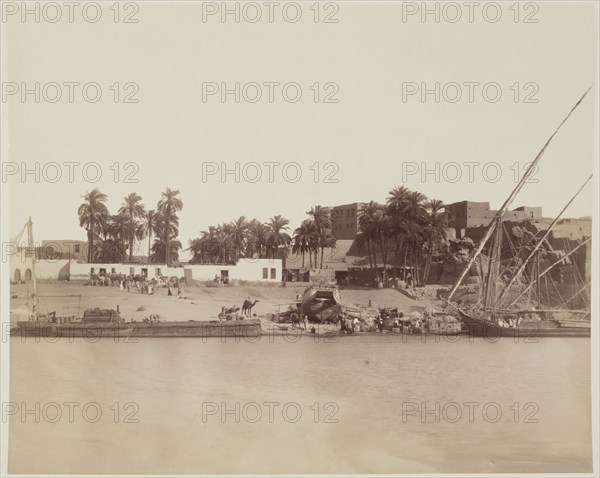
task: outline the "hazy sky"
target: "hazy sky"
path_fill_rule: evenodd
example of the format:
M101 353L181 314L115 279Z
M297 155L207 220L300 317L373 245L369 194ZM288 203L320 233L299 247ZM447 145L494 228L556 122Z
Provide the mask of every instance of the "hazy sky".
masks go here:
M107 7L98 23L91 23L75 12L73 24L64 18L55 24L44 20L55 14L47 10L39 23L11 15L5 24L3 81L30 88L38 81L43 92L38 104L32 94L21 100L20 91L3 101L3 153L4 161L40 168L40 177L13 175L3 187L9 186L9 237L16 235L30 214L35 224L36 239L85 239L85 231L78 226L77 209L86 191L96 188L109 195L108 209L115 212L126 194L135 191L153 208L166 187L180 190L184 208L180 216L180 238L185 245L203 229L244 215L264 220L280 213L296 228L312 204L332 205L372 200L383 202L391 189L401 184L448 203L465 199L490 202L493 208L499 207L515 183L515 163L523 170L583 92L594 83L597 69L597 7L539 3L538 11L520 9L518 23L507 3L498 22L492 23L477 9L470 23L466 6L459 21L451 23L457 12L440 10L440 23L393 3L339 4L339 11L321 9L318 23L308 3L302 4L302 17L296 24L284 19L278 7L270 24L266 5L259 3L263 17L256 23L247 22L257 13L248 9L237 24L231 15L223 24L218 13L204 18L200 4L164 5L141 3L134 17L139 23L123 23L124 10L116 23ZM596 85L549 148L532 183L525 188L512 206L542 206L546 217L557 213L593 169ZM74 86L74 101L69 103L66 82L98 83L103 96L96 104L85 101L80 86ZM590 186L566 214L575 217L593 214ZM218 174L202 179L208 162L233 169L240 164L240 183L230 173L223 182ZM234 94L203 96L212 83L232 88L240 82L241 101L236 104ZM138 184L125 183L126 163L136 163ZM439 103L434 94L402 96L424 86L433 90L439 82ZM95 166L87 166L88 182L82 176L83 167L94 162L101 166L102 178L94 184ZM124 103L124 96L134 90L127 82L137 83L136 103ZM292 162L299 165L302 176L296 183L283 179L283 165L290 180L298 173ZM67 162L76 162L74 182L69 182ZM56 171L51 162L62 164L62 178L52 184ZM252 184L256 170L250 163L262 165L262 179ZM62 99L51 104L57 90L50 83L61 84ZM275 162L273 182L269 182L267 162ZM259 84L263 98L252 104L257 90L253 83ZM268 82L278 82L270 102ZM469 162L475 162L473 180L469 180ZM418 172L424 168L433 171L439 170L424 177ZM323 182L329 172L338 183ZM339 22L323 23L328 13ZM303 97L292 103L299 86ZM472 101L469 97L469 81L474 83ZM523 23L527 15L538 23ZM95 88L86 90L91 101ZM298 12L285 10L290 19ZM338 102L325 103L326 95ZM321 171L315 184L314 169ZM115 104L114 90L121 92ZM503 96L493 103L498 90ZM114 169L121 171L117 183Z

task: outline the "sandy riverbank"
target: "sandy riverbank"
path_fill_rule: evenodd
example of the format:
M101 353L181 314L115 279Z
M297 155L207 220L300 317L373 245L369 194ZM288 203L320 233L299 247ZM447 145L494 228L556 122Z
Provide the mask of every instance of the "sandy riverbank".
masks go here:
M132 319L140 321L152 314L159 314L162 321L215 320L222 307L240 306L246 297L258 300L252 312L261 318L283 311L294 301L296 295L303 292L305 286L295 286L288 283L286 287L263 286L211 287L191 285L182 289L182 298L178 299L176 295L168 297L166 288L157 288L154 295L142 294L134 290L121 292L118 287L87 286L79 282L42 282L38 284L38 293L41 313L55 312L59 315L82 315L85 309L95 307L116 309L118 305L122 316L128 321ZM368 305L370 299L373 307L396 307L408 312L434 304L428 301L413 300L396 290L388 289L341 288L341 295L344 305L355 307ZM25 308L28 287L25 283L21 285L11 285L11 321L22 320L17 311Z

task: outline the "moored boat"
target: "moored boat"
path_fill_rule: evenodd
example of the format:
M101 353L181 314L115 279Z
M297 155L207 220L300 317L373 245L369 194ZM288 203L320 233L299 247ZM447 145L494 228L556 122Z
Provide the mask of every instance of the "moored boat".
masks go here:
M577 310L568 309L568 304L589 287L589 281L583 280L577 293L566 300L561 297L557 287L548 272L592 240L584 237L578 245L554 261L542 271L540 267L540 250L548 244L548 236L568 207L591 180L591 175L547 227L546 231L529 244L521 257L511 242L507 262L503 261L504 231L503 217L517 195L534 171L552 139L587 95L589 88L559 125L530 164L524 174L487 227L476 249L449 293L446 303L459 313L471 336L525 338L548 337L589 337L591 333L589 302ZM453 296L487 245L487 266L481 261L480 284L476 303L463 305L450 302ZM562 308L547 307L542 303L541 278L552 285L562 304ZM528 266L528 283L516 291L510 287L519 285L519 279L525 275ZM545 303L552 303L552 297L547 292ZM536 307L531 306L531 293L537 303ZM580 276L580 271L573 271L573 277ZM559 314L562 318L554 321L554 314Z
M461 318L466 326L468 335L475 337L494 338L501 338L505 337L519 339L533 339L545 337L590 337L591 327L577 327L558 325L545 322L530 322L524 325L520 325L513 327L503 327L491 321L474 317L461 311Z
M303 314L307 315L309 319L315 320L321 322L334 320L342 310L339 288L335 286L311 286L304 291L300 307Z
M131 326L133 330L132 337L195 337L199 338L214 337L230 337L251 338L261 336L262 331L261 326L261 321L257 319L251 319L249 320L235 320L223 322L217 321L194 321L152 322L128 322L126 326Z

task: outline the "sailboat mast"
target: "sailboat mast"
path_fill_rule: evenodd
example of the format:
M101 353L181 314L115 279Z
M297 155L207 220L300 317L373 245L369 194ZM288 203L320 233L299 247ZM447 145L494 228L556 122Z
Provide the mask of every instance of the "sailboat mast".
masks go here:
M542 308L541 286L540 275L540 253L539 249L538 249L535 256L536 260L536 283L537 293L538 305L538 309Z
M584 246L591 241L591 237L582 242L577 246L569 252L557 260L545 269L538 275L537 280L538 280L545 275L552 269L573 254L579 249ZM505 308L508 308L515 304L522 296L530 290L534 283L532 282Z
M486 243L490 238L495 228L497 217L501 218L512 203L516 196L523 187L536 168L547 147L564 124L583 100L591 88L591 85L569 112L543 146L529 166L518 183L495 216L494 220L490 223L486 232L472 258L468 263L450 292L447 301L448 303L466 276L476 259L482 251Z
M501 224L502 218L497 218L496 221L494 240L490 250L488 271L484 299L484 309L488 309L491 307L495 306L496 298L496 286L500 268L502 237L502 226Z
M498 303L504 298L508 290L511 286L524 271L526 266L533 256L539 252L539 249L544 243L549 244L547 238L551 232L554 226L562 216L563 214L580 193L590 180L592 179L593 175L590 175L571 199L567 203L560 212L554 219L545 232L541 239L537 243L534 248L508 283L503 289L498 299ZM538 260L539 262L539 255Z
M29 255L31 262L31 272L33 295L32 293L33 305L33 312L34 320L38 320L39 311L38 306L38 302L37 287L35 265L36 260L35 253L35 246L33 236L32 221L30 216L27 224L28 240L27 254Z

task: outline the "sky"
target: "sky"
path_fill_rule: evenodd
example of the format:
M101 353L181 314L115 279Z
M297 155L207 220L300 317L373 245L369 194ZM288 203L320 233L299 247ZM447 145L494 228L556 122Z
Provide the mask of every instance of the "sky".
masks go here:
M85 231L78 224L77 209L85 192L97 188L109 196L108 209L115 213L128 193L138 192L149 209L154 207L167 187L181 191L180 238L184 246L204 229L243 216L265 220L277 214L289 219L292 232L315 204L330 206L368 200L383 202L392 188L403 185L448 203L464 200L489 201L492 208L499 208L524 170L575 103L592 84L592 90L550 145L534 175L512 205L542 206L544 216L555 216L593 170L594 135L597 130L597 7L538 3L535 11L503 4L499 21L491 22L493 12L475 11L471 22L463 3L461 19L453 23L456 13L446 9L424 17L395 2L339 3L327 10L321 5L317 22L309 3L301 3L302 17L295 23L290 21L297 12L276 10L270 23L266 6L258 1L262 18L251 24L256 12L240 10L240 22L231 15L224 19L196 3L173 4L139 3L137 11L120 11L117 23L106 6L96 24L75 12L72 23L64 19L51 24L52 11L43 12L39 23L10 14L3 24L2 176L4 224L8 225L8 237L14 237L31 215L37 240L86 239ZM588 186L566 213L567 217L592 216L592 186ZM20 95L24 88L34 89L40 83L40 98ZM138 22L124 23L127 14ZM24 168L35 171L22 177ZM70 83L74 101L68 100Z

